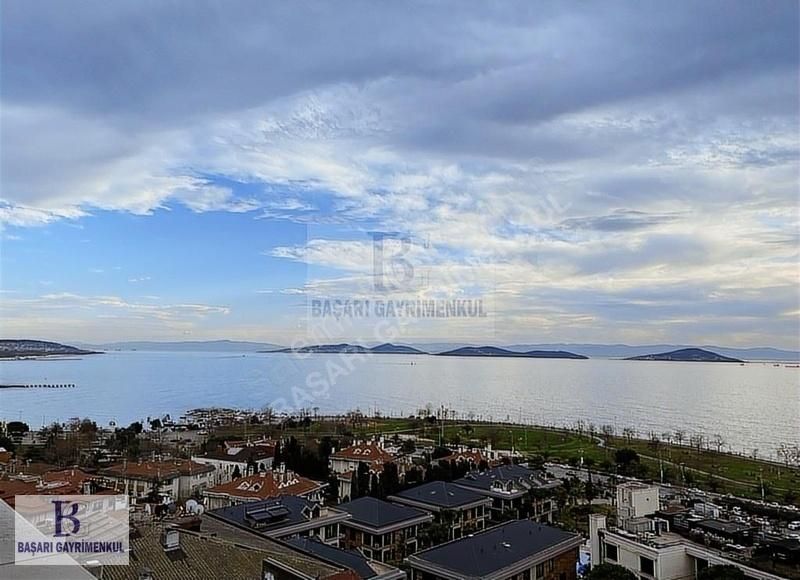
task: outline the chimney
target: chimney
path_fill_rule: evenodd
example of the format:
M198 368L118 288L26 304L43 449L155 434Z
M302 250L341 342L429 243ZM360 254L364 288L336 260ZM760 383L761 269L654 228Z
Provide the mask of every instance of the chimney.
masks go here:
M180 536L177 529L167 528L162 531L161 538L161 544L164 551L169 552L180 549Z

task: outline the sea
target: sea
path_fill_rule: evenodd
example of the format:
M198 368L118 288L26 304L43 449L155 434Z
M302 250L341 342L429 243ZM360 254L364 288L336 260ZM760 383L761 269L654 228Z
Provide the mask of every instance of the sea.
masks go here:
M507 421L561 427L612 425L616 430L633 429L640 437L683 431L687 439L700 433L708 440L721 438L723 450L777 460L780 445L800 445L800 369L785 363L759 362L743 364L592 359L584 360L386 355L121 351L77 357L0 361L0 384L75 384L70 388L0 389L0 420L24 420L32 427L87 417L102 425L126 425L133 421L170 415L174 419L197 407L221 407L251 409L271 408L277 413L296 413L303 408L321 415L355 410L396 416L446 408L452 417L468 420Z

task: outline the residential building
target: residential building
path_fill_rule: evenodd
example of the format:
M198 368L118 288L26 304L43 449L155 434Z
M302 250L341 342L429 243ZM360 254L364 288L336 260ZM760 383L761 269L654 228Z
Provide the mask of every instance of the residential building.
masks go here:
M302 553L310 555L323 562L342 568L343 572L336 579L346 580L350 579L355 580L365 579L374 580L406 580L406 573L397 568L369 559L360 552L355 550L347 550L330 546L313 538L294 538L286 542L287 545ZM266 569L271 572L276 580L307 580L308 576L295 568L283 562L277 562L270 559L266 563Z
M637 525L638 531L633 531L622 528L608 528L606 515L594 514L589 516L590 547L592 566L607 562L622 566L634 573L637 577L652 580L687 580L696 578L699 571L706 567L716 565L730 565L741 569L748 578L759 580L779 580L780 576L761 571L751 567L738 560L729 559L721 552L689 540L664 528L668 527L667 521L654 519L652 528L646 531ZM657 525L663 522L664 526Z
M126 494L133 498L145 498L155 487L160 495L165 495L174 500L182 500L198 494L213 485L215 467L183 459L166 459L156 461L122 462L100 470L99 474L116 492Z
M468 580L472 579L501 580L575 580L577 576L576 569L582 538L578 535L528 520L518 520L508 522L409 556L406 560L411 569L411 580Z
M285 495L270 499L244 503L205 512L208 517L217 519L251 532L265 537L277 539L287 539L295 537L316 537L328 544L338 546L340 539L340 526L351 517L346 512L324 506L300 497Z
M652 515L660 509L659 487L636 482L628 482L618 485L616 491L617 513L620 520L625 520L638 518Z
M214 484L222 484L231 481L236 475L240 477L263 471L268 471L272 469L275 455L275 446L266 444L250 444L243 442L230 442L222 448L208 452L203 455L192 456L192 461L202 464L214 466L215 470L215 477Z
M342 523L344 548L360 549L367 557L381 562L392 563L400 562L406 556L417 551L419 544L419 536L421 527L433 521L433 516L428 512L412 507L392 503L371 497L363 497L337 506L351 517Z
M65 481L52 482L42 483L39 478L31 476L24 476L11 479L0 479L0 501L4 502L13 508L15 505L15 496L22 495L77 495L82 493L81 489Z
M357 442L352 445L332 454L329 459L330 471L335 474L340 474L351 471L357 472L359 465L363 463L368 467L372 467L374 463L386 463L394 461L395 457L376 442Z
M282 495L291 495L308 499L315 502L322 503L324 498L324 493L327 483L315 481L301 476L290 470L281 469L275 471L261 472L254 475L243 477L209 488L203 492L206 508L213 509L234 505L241 503L258 501Z
M353 487L358 474L358 470L351 470L335 474L338 482L338 502L346 502L351 500L354 492ZM371 484L373 475L379 477L383 470L385 464L380 461L374 461L370 463L363 462L367 467L367 473L369 477L370 486ZM361 495L368 493L370 489L361 490Z
M499 521L504 514L514 517L526 517L542 522L553 522L556 505L552 498L557 487L562 484L557 480L548 479L542 471L531 469L524 465L511 464L496 467L483 471L471 471L464 477L454 481L455 485L478 492L492 499L492 519Z
M42 475L42 482L48 484L58 482L64 482L79 490L83 494L94 494L102 492L105 488L102 484L102 478L95 474L91 474L78 468L69 468L61 470L47 472Z
M458 539L463 535L484 529L488 520L493 500L485 495L475 491L448 482L434 481L405 490L386 499L394 502L425 510L433 514L435 522L444 522L450 524L450 539Z
M199 532L151 523L140 523L134 525L130 539L131 557L129 566L108 566L89 568L97 577L106 580L129 580L138 578L151 580L174 579L208 580L233 579L260 580L264 578L265 561L270 560L293 566L311 578L332 579L342 572L342 567L330 565L315 558L295 552L275 542L244 533L237 535L235 531L230 534L217 528L212 532Z

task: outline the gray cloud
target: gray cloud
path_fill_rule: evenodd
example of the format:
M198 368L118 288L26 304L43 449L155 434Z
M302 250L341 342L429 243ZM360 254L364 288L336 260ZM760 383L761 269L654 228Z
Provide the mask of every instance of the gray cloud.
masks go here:
M766 321L776 294L783 312L799 309L786 292L797 269L798 70L800 6L792 2L615 3L574 6L560 2L504 4L457 2L410 4L355 1L345 3L209 2L6 1L1 4L0 100L2 120L0 221L25 226L78 218L99 209L144 213L178 203L197 211L233 211L309 224L398 229L432 241L445 257L453 253L493 255L500 265L515 264L517 297L534 296L548 283L559 297L581 291L581 301L562 305L578 320L596 307L649 314L655 306L634 298L661 286L680 288L701 277L697 300L738 290L743 297L730 311L750 309ZM218 176L251 184L246 198L214 181ZM787 340L785 317L770 323ZM653 296L664 308L677 306L665 295ZM616 277L617 288L609 289L603 277Z

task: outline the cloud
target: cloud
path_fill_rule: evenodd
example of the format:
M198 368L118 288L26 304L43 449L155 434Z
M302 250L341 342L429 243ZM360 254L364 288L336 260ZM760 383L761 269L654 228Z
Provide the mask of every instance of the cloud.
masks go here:
M643 320L652 310L650 301L672 304L654 289L689 287L727 303L738 293L758 313L778 293L787 313L798 310L788 297L798 272L797 168L800 151L798 136L798 5L789 2L755 6L727 2L572 7L558 2L511 6L447 2L414 10L383 4L285 6L259 3L187 10L181 3L83 3L79 6L12 0L3 3L2 182L0 221L18 228L81 220L101 209L144 215L180 204L194 212L229 212L267 220L287 220L309 226L309 242L266 249L266 255L308 265L307 286L353 292L370 280L375 256L366 231L400 232L428 247L408 257L437 279L434 291L452 295L460 289L443 275L476 258L478 279L504 298L510 320L539 324L546 315L583 331L621 310L619 296L629 296ZM764 315L762 321L790 342L796 335ZM555 305L546 314L537 309L543 294ZM582 300L561 304L559 297L580 293Z

